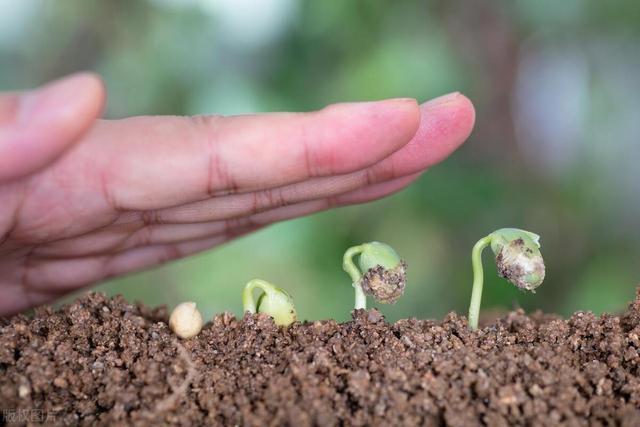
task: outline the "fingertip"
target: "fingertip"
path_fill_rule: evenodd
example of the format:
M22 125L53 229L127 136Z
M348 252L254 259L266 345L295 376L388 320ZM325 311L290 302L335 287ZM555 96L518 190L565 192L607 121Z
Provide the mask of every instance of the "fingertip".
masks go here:
M427 154L428 159L431 164L437 163L447 157L464 142L470 135L475 123L475 110L471 101L459 91L433 99L421 105L421 125L414 139L428 145L429 150Z
M58 103L66 99L66 104L64 108L60 109L58 113L58 120L71 122L77 126L80 133L83 132L81 124L91 123L102 114L106 101L106 88L104 83L100 76L94 72L82 71L71 75L52 83L59 85L58 99L52 101Z
M86 95L87 109L86 107L87 114L97 118L101 116L104 110L106 104L107 94L106 86L101 76L94 72L86 71L74 75L77 80L79 88L85 87L84 88ZM89 114L90 111L93 114Z
M465 142L472 132L475 120L475 110L470 100L459 92L455 92L434 99L424 103L420 106L421 118L419 129L406 148L394 154L392 160L396 165L396 169L402 173L411 173L420 171L440 162L446 158Z
M418 131L421 119L421 111L420 106L416 99L410 98L398 98L390 101L392 101L389 106L391 118L390 123L391 126L396 126L397 132L401 139L407 143Z
M89 130L104 108L106 91L101 79L94 72L80 72L48 83L36 89L19 95L13 119L0 130L0 180L13 179L32 173L51 163Z
M420 106L421 119L418 130L409 143L386 159L374 166L374 174L383 176L391 171L393 176L404 176L423 171L445 159L463 143L471 134L475 120L475 112L472 102L465 96L457 92L428 101Z
M456 136L460 139L460 143L464 142L470 135L475 124L475 117L476 115L474 106L471 100L461 93L457 93L453 101L452 100L453 113L452 122L457 132Z
M105 103L106 91L103 82L94 72L79 72L50 82L21 96L17 119L18 123L30 125L65 124L69 123L77 125L89 118L95 118L101 113Z

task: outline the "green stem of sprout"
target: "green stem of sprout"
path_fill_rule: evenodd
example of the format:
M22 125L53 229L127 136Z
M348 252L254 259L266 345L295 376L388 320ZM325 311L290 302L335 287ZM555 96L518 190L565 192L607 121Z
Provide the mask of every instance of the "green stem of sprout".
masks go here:
M472 258L473 280L471 301L470 303L468 317L469 326L474 330L478 328L478 323L483 287L483 279L482 252L487 246L491 244L492 236L488 235L477 242L472 249Z
M355 302L354 309L366 309L366 296L360 284L362 274L353 261L353 257L360 254L364 251L365 247L363 244L349 248L345 253L343 259L343 269L348 273L352 280L352 284L355 291Z
M254 279L248 282L243 291L242 298L243 303L244 311L252 314L256 314L257 310L256 304L253 296L253 292L256 288L261 290L266 293L269 292L274 292L278 289L274 285L270 284L270 283L260 279Z

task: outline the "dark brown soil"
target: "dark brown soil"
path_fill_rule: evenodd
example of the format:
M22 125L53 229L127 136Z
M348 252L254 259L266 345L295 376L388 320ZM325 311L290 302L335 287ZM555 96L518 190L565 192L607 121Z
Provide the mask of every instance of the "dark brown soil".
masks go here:
M180 341L168 330L166 310L132 305L120 297L109 299L100 294L89 294L59 311L39 310L33 319L22 316L0 322L0 405L6 422L40 421L48 416L47 423L73 425L77 424L196 425L438 425L470 426L543 425L640 425L640 295L623 316L601 316L578 312L566 321L554 316L513 312L475 333L468 329L464 318L451 313L441 322L408 319L389 325L376 310L356 312L352 322L317 321L280 329L264 316L252 316L239 321L227 313L217 316L196 339Z

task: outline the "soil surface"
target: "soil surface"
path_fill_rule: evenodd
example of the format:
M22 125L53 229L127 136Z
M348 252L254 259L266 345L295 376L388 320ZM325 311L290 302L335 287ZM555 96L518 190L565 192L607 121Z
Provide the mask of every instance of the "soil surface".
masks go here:
M388 324L378 311L356 311L352 321L340 325L333 321L298 323L286 329L276 327L270 318L260 315L237 319L228 313L215 317L194 340L179 340L168 329L166 308L152 309L130 304L122 298L91 293L58 311L42 308L31 319L21 315L0 322L0 405L5 423L46 423L64 425L125 424L146 425L360 425L450 425L454 426L561 425L640 425L640 295L624 315L599 317L580 311L567 320L549 315L513 312L476 332L468 330L465 318L451 313L442 322L410 319Z

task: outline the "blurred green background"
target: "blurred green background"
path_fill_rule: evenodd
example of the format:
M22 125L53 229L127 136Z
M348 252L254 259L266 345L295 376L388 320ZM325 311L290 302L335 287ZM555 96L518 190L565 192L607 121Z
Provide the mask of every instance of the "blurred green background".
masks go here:
M408 190L373 204L350 207L282 223L212 251L146 272L102 284L97 289L154 305L196 300L207 318L220 311L241 312L240 292L246 280L260 276L291 291L302 319L349 319L354 293L341 267L341 255L349 245L377 239L392 244L409 263L409 282L404 299L381 310L392 320L408 316L439 318L451 310L466 313L471 289L470 249L477 239L498 227L515 226L541 233L548 279L535 295L522 293L497 277L486 253L487 278L482 309L538 308L567 315L575 310L620 311L633 296L640 274L640 119L640 5L637 1L523 0L518 1L462 0L419 1L169 0L128 1L122 0L0 0L0 90L28 88L77 70L92 69L104 76L109 93L107 118L144 114L189 114L313 110L332 102L407 96L424 100L458 89L471 98L477 109L476 129L467 144L444 163L432 169Z

